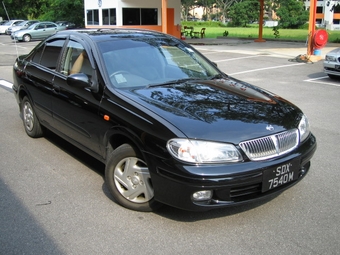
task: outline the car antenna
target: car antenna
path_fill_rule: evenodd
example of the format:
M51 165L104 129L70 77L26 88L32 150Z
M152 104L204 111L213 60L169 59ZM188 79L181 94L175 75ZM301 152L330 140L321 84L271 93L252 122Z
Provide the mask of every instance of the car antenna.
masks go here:
M10 22L10 18L8 14L7 10L3 1L2 2L3 6L7 16L7 17Z
M6 13L7 17L9 21L11 20L9 16L5 5L3 1L2 2L3 6ZM19 55L17 45L15 38L14 41L16 50L17 58Z

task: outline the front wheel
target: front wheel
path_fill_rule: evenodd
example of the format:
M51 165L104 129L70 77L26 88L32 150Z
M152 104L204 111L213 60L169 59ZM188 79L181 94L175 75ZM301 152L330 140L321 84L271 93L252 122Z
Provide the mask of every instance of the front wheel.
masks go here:
M29 34L25 34L24 36L23 34L23 41L26 42L30 42L31 40L31 36Z
M24 127L27 134L29 136L33 138L37 138L43 136L43 130L33 108L33 107L31 103L27 97L24 97L21 103L21 112L22 114Z
M121 205L129 209L140 211L152 211L159 207L160 203L154 200L154 191L151 180L150 173L146 164L131 145L127 144L123 144L112 152L106 165L105 176L106 183L115 200Z

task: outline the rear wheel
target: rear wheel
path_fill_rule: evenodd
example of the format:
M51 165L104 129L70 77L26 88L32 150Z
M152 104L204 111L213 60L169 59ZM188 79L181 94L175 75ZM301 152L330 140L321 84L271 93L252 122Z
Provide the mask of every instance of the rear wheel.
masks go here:
M106 165L105 176L106 183L115 200L121 205L129 209L140 211L152 211L159 207L160 203L154 200L154 191L151 180L150 173L146 164L141 157L131 145L127 144L123 144L112 152Z
M30 42L31 40L31 36L29 34L25 34L24 36L23 34L23 41L26 42Z
M21 112L22 114L24 127L27 134L29 136L33 138L37 138L43 136L43 130L37 117L31 103L27 97L24 97L22 101L21 106L22 107Z

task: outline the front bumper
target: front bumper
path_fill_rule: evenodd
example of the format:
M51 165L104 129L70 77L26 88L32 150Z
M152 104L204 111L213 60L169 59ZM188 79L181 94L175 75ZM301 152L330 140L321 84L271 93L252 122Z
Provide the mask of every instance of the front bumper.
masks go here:
M258 162L247 162L225 165L196 166L176 165L176 171L168 166L164 165L157 168L157 173L151 175L155 192L155 199L165 204L182 209L193 211L203 211L215 208L225 207L253 201L267 197L284 190L292 186L301 180L306 174L310 167L310 160L314 154L317 146L315 137L312 135L303 144L294 151L280 158ZM264 172L270 169L274 169L288 162L297 162L298 166L298 178L273 189L263 192ZM213 193L212 199L198 202L193 199L192 193L203 190L211 190ZM180 171L184 175L178 175Z
M333 62L329 62L325 61L323 65L324 69L323 69L326 74L328 74L336 76L340 76L340 63Z

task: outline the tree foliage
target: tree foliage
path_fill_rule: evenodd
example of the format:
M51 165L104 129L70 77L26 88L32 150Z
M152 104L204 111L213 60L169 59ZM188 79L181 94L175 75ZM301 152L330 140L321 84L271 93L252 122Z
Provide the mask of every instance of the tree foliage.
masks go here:
M243 1L235 4L231 7L229 13L229 17L231 18L233 26L241 26L246 27L249 23L250 22L257 21L259 17L260 11L260 5L258 0L245 0Z
M3 0L2 3L3 3L0 9L0 16L4 19L33 19L54 21L61 20L67 20L75 23L78 25L83 25L84 21L84 0L75 0L71 1L67 0L9 0Z
M278 16L279 20L279 27L284 28L297 28L304 24L308 21L309 17L309 13L304 7L304 1L302 0L276 0L276 2L278 2L276 9L276 15Z

